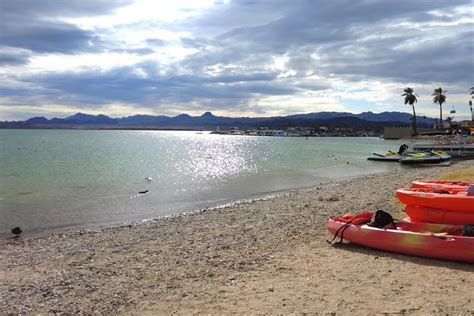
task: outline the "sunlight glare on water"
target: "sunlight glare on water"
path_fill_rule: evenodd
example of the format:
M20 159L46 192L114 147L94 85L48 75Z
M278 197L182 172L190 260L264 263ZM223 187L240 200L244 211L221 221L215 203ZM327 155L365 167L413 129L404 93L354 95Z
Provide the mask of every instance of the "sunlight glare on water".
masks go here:
M227 178L238 177L243 174L257 173L257 166L254 147L258 145L258 141L254 138L228 137L217 135L188 134L186 135L180 135L173 140L167 154L175 161L175 171L180 174L180 178L187 179L197 185L206 185L210 182L215 182Z
M399 143L372 138L321 138L261 137L222 135L184 131L102 131L80 130L0 130L0 236L8 234L11 225L22 226L25 232L36 232L102 225L108 225L180 213L224 204L236 200L348 178L371 173L393 170L397 165L370 162L365 159L369 154L398 148Z

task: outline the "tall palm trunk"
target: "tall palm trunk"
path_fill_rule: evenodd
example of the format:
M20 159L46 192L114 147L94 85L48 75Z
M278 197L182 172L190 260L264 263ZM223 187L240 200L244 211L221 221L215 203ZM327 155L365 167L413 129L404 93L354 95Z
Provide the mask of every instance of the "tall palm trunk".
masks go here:
M472 106L472 101L469 101L469 103L471 114L471 121L473 121L474 123L474 114Z
M440 102L440 128L443 128L442 113L442 105Z
M414 104L412 104L413 112L413 123L412 121L413 127L412 125L413 131L413 136L416 136L417 134L417 130L416 117L415 108Z

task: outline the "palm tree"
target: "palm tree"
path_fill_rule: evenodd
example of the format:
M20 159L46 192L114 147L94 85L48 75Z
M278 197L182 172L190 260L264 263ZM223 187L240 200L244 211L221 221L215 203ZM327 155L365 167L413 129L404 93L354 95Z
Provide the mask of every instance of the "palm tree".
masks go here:
M470 100L469 103L471 114L471 120L474 121L474 115L472 107L472 100ZM471 98L474 98L474 87L472 87L470 88L471 92L470 91Z
M472 100L470 100L469 103L471 114L471 121L474 121L474 114L472 106Z
M408 104L412 106L413 112L412 123L413 135L416 136L417 134L416 119L416 115L415 108L414 104L417 103L417 97L414 93L414 92L413 88L407 87L404 91L405 93L401 95L401 96L405 97L404 102L405 106L406 105Z
M433 102L433 103L438 104L439 104L440 108L440 125L441 129L443 127L442 118L442 104L445 103L447 98L445 94L447 91L442 89L440 86L439 88L435 89L432 95L433 97L434 95Z

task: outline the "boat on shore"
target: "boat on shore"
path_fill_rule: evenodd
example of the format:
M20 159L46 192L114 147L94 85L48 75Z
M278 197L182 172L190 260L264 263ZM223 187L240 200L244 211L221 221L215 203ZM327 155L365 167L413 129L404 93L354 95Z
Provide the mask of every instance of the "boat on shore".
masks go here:
M398 152L394 152L390 150L383 154L375 153L372 154L372 156L367 157L367 160L376 161L382 161L397 162L401 159L408 148L408 145L404 144L402 144L399 149Z
M467 212L474 213L474 196L469 196L467 190L439 190L428 188L405 188L396 190L396 195L402 204L411 205L431 208L448 210L458 212Z
M448 144L444 145L436 144L420 144L413 146L413 150L418 152L435 151L443 151L454 158L474 158L474 144Z
M343 230L342 238L353 243L368 247L390 252L432 258L446 260L470 262L474 262L474 237L466 236L469 227L461 225L455 225L437 224L394 220L395 227L390 224L383 228L373 227L367 224L357 225L340 221L336 218L330 218L327 223L327 227L331 234L336 236Z
M433 151L429 152L420 152L410 153L400 159L399 162L405 164L410 164L431 163L438 163L446 161L451 159L452 157L445 152L441 151Z
M412 183L412 187L415 188L430 188L436 190L445 190L456 189L467 190L467 186L474 186L474 182L461 181L439 180L414 180Z
M405 212L409 217L412 221L421 222L431 223L446 224L455 224L453 225L465 224L474 225L474 212L459 212L443 209L411 205L407 205L405 208Z
M397 152L390 151L390 150L383 154L373 153L372 156L367 157L367 160L376 161L380 161L399 162L405 164L435 164L439 163L444 162L451 159L452 157L443 151L412 152L407 152L408 147L406 144L402 144Z

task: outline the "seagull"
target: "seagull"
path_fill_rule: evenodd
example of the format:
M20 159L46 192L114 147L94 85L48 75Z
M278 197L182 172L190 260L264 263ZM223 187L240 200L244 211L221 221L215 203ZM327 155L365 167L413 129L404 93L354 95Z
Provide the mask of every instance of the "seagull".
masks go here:
M145 180L149 182L152 182L153 181L152 177L146 177Z

